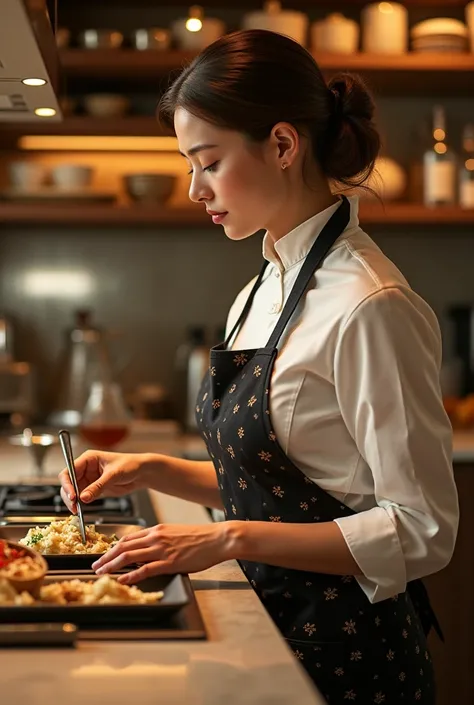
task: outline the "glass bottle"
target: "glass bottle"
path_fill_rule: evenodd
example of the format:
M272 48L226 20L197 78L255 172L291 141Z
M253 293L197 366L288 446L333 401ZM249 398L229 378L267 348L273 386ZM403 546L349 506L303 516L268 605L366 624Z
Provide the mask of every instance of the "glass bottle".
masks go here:
M446 121L444 108L436 105L433 110L433 126L431 146L424 154L423 163L423 180L424 202L426 206L434 206L451 205L456 202L456 158L454 153L448 145L446 137Z
M467 209L474 208L474 122L465 126L463 133L463 152L459 172L459 197L461 207Z

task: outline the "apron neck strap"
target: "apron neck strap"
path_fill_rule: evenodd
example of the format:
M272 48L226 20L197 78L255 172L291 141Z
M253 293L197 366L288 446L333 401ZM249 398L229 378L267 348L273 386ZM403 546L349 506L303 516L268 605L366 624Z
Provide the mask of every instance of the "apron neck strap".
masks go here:
M346 197L342 195L342 202L325 226L315 241L303 264L289 297L285 305L267 345L270 348L276 348L280 338L287 326L300 300L304 294L316 270L320 267L332 246L347 227L350 219L350 203Z
M239 330L246 318L251 308L255 295L261 284L268 262L264 261L258 277L252 289L244 307L240 315L225 341L224 345L224 349L227 349L236 331Z

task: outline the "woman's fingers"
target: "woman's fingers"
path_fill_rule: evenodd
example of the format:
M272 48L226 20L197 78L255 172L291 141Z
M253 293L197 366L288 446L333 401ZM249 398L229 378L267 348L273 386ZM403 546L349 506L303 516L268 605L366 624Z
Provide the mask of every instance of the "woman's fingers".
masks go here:
M125 552L129 553L133 551L144 549L149 547L151 541L149 529L142 532L135 532L141 536L134 534L123 538L114 546L105 553L96 561L92 565L93 570L97 571L100 568L112 561L118 556Z
M131 550L127 550L121 553L114 558L95 570L98 575L115 572L131 564L150 561L157 558L157 552L155 547L147 547L145 548Z
M67 492L64 487L61 487L60 494L63 501L68 509L72 514L76 514L77 512L76 502L72 500L70 500L67 494Z
M146 579L156 575L167 574L173 572L169 565L166 561L158 561L160 560L143 565L136 569L118 577L117 580L120 584L129 585L136 584Z

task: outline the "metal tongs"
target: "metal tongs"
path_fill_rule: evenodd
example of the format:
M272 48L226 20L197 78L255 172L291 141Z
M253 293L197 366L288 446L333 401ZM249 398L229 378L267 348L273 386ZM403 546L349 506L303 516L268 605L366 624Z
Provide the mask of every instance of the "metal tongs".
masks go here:
M79 522L79 528L83 544L86 545L86 537L85 526L83 517L82 504L80 500L78 484L77 483L76 473L72 448L70 434L67 430L60 430L58 436L66 464L71 482L75 491L77 511Z

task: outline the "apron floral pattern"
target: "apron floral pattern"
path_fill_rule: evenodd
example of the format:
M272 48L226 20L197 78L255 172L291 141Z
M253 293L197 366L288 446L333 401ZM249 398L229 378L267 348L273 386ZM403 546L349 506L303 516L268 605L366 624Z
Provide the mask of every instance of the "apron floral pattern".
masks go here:
M286 569L242 560L241 565L250 583L299 661L330 705L343 705L347 703L397 705L413 703L435 704L433 669L425 635L432 625L438 626L422 584L417 580L407 592L372 605L353 576L338 576ZM305 523L327 522L355 512L321 489L292 463L279 445L272 426L269 405L269 390L278 341L316 270L349 221L350 205L344 197L341 205L320 234L307 257L269 342L265 348L234 351L226 348L234 333L246 318L264 273L264 266L238 321L226 342L211 349L209 370L204 380L197 400L196 413L199 427L215 467L226 518L235 520Z

